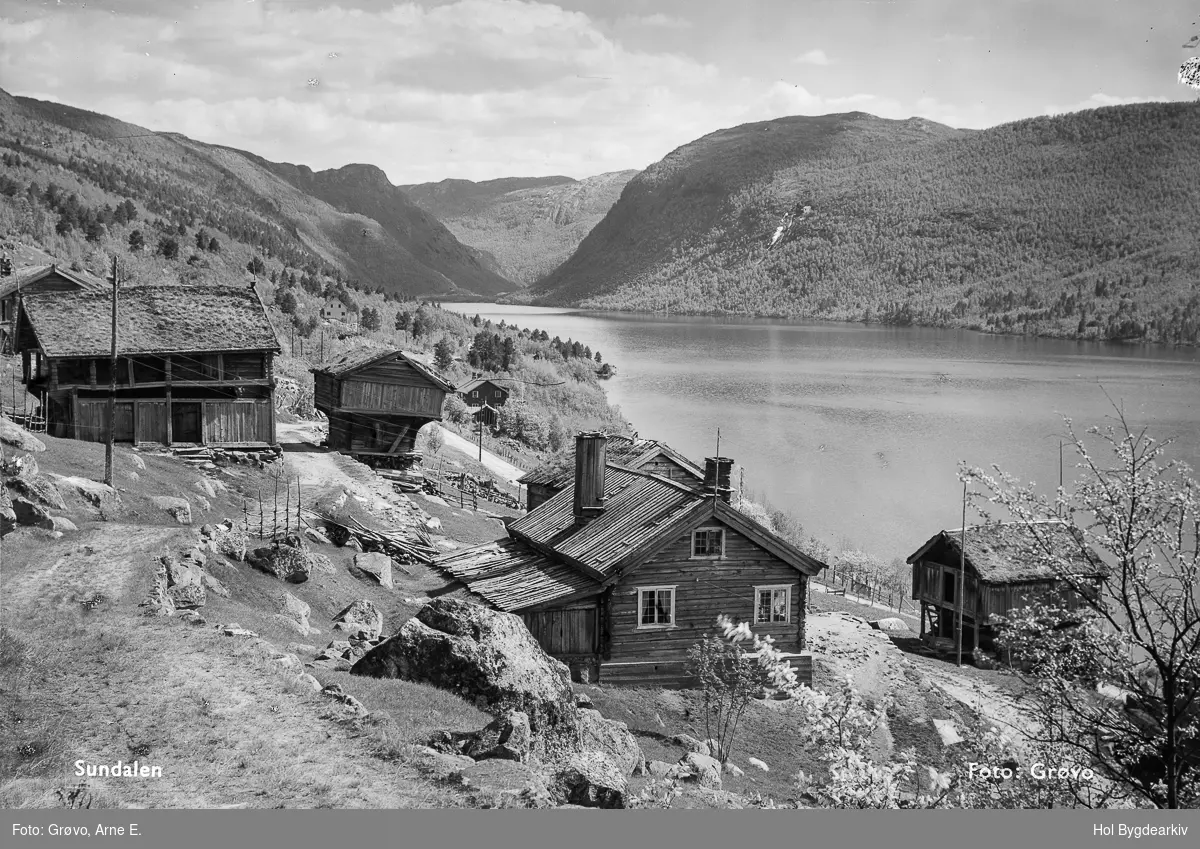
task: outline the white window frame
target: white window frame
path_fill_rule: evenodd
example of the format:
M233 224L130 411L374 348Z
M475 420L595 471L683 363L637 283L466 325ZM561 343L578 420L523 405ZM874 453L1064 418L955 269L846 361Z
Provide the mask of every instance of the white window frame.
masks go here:
M660 585L658 586L640 586L636 588L637 610L636 614L637 620L636 630L659 630L676 628L676 613L677 585ZM652 623L646 624L642 623L643 600L643 594L650 592L656 593L667 590L671 592L670 623Z
M754 602L751 620L754 625L785 625L791 623L792 594L792 584L783 584L781 585L762 585L754 587ZM787 594L785 610L785 619L781 621L769 620L763 620L759 619L760 601L760 593L768 591L775 592L783 589Z
M727 535L726 530L723 526L714 525L695 528L691 533L690 552L690 559L697 560L713 560L724 559L725 555ZM696 537L699 532L719 531L721 534L721 549L719 553L713 554L696 554Z
M476 400L479 396L479 391L477 390L472 390L471 393L471 397Z

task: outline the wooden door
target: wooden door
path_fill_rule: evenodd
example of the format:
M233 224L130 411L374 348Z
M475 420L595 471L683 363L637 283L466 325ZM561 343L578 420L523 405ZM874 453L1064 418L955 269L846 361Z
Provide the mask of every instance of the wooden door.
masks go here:
M598 649L598 608L594 605L555 609L526 613L522 615L527 627L546 653L556 657L595 654Z
M171 411L172 431L173 440L177 443L200 443L202 438L201 423L201 404L197 402L173 402Z

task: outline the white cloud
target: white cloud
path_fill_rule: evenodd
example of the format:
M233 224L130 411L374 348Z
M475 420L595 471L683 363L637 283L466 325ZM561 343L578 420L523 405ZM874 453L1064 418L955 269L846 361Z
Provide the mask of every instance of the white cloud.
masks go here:
M831 64L830 60L822 49L814 49L808 51L795 59L796 63L824 66Z
M1164 96L1151 97L1143 96L1113 96L1102 92L1098 92L1083 100L1069 106L1051 105L1044 106L1044 114L1061 114L1108 106L1122 105L1140 103L1169 101L1170 97Z
M655 13L647 15L628 15L618 18L617 23L619 25L676 29L690 29L693 25L690 21L661 13Z

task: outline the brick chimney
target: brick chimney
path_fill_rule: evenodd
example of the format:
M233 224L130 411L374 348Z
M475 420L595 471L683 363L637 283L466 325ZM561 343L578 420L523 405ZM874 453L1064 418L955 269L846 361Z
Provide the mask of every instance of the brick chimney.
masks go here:
M721 457L710 457L705 460L704 492L710 496L715 495L726 503L730 503L732 491L730 484L731 471L733 463L733 459Z
M605 487L606 453L607 435L602 432L583 432L576 436L574 507L575 522L583 526L602 513Z

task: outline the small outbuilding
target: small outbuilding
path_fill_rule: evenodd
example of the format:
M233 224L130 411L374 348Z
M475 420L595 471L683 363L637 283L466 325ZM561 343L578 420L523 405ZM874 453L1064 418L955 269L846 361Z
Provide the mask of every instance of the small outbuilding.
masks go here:
M442 420L442 410L445 394L454 392L454 387L413 356L397 349L364 346L352 350L339 359L314 369L314 404L328 419L328 447L374 466L395 467L407 465L407 456L414 450L417 433L425 424Z
M1032 604L1055 604L1076 610L1084 601L1046 560L1051 559L1070 566L1072 581L1090 592L1098 592L1101 578L1107 573L1103 564L1083 543L1079 531L1061 522L997 523L967 527L964 535L962 529L940 531L906 559L912 566L912 598L919 602L921 618L920 638L940 650L957 649L956 627L960 588L962 593L962 642L964 654L969 654L977 647L986 652L995 650L995 619Z

